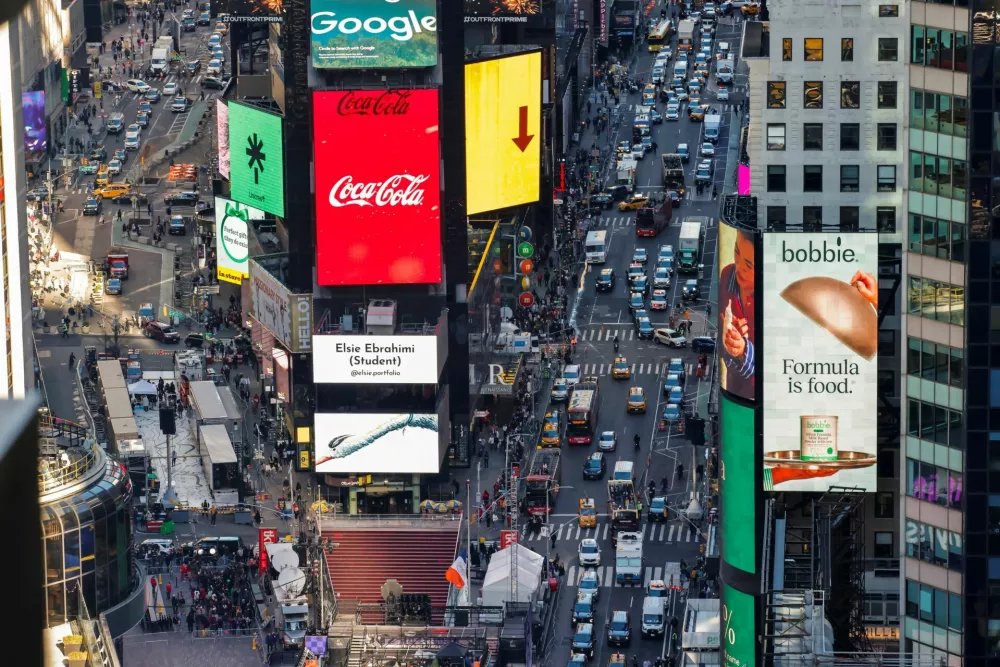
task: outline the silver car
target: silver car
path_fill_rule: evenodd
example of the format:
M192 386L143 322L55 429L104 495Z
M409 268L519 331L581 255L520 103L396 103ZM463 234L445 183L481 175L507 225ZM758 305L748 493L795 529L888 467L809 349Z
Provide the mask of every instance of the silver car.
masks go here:
M669 271L664 267L659 267L654 271L653 282L653 288L666 288L670 286L671 282Z

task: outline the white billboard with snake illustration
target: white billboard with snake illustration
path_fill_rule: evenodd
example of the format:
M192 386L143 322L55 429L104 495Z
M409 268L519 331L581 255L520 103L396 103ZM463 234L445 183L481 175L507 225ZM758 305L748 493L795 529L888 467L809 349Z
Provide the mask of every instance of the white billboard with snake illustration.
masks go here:
M438 416L433 414L321 413L315 416L316 457L316 473L435 473L439 471L439 452Z

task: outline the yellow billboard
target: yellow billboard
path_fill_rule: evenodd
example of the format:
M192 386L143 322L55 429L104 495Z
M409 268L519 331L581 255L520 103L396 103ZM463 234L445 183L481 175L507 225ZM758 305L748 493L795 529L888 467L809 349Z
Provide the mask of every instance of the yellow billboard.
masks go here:
M537 51L465 64L465 101L467 192L467 214L471 215L538 201L540 194L540 148L542 140L540 124L542 63L541 52Z

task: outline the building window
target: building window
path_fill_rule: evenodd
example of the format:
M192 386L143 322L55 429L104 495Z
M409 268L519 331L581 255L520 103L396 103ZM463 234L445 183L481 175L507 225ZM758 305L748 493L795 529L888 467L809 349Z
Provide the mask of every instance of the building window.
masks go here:
M879 233L895 233L896 229L896 207L876 207L876 228Z
M803 168L803 192L822 192L823 186L823 169L821 165L805 165Z
M899 5L879 5L879 17L884 18L899 17Z
M858 231L860 227L860 208L856 206L840 206L840 231L845 233Z
M960 473L920 461L907 458L907 496L953 509L962 509L963 477ZM940 424L936 423L935 417L924 414L919 424L926 429L940 430ZM921 408L934 408L935 406L910 399L909 403L911 407L917 403L917 415L920 416ZM934 440L923 436L921 439L934 443ZM945 413L950 412L943 408L937 408ZM912 422L912 415L908 415L908 420ZM946 415L941 415L941 420L946 419Z
M952 570L960 572L964 570L963 555L963 539L961 534L911 519L906 519L905 531L906 556L917 559Z
M962 262L966 261L965 247L967 235L965 223L952 222L918 214L910 213L908 226L909 230L908 250L911 252L952 261Z
M782 81L769 81L767 84L767 107L770 109L784 109L786 105L786 98L785 93L786 87L786 83Z
M875 531L874 557L880 559L890 559L895 557L894 548L894 533L890 531Z
M823 38L804 38L804 59L807 61L823 61Z
M878 335L878 354L881 356L895 356L895 347L896 331L891 330L879 330ZM880 297L885 295L880 289ZM885 476L880 474L879 476Z
M854 60L854 38L841 38L841 60L845 62L849 62Z
M803 231L808 232L818 232L822 231L823 214L823 210L821 206L803 206Z
M786 167L783 165L769 165L767 168L767 192L786 192Z
M768 231L774 231L783 232L786 228L786 207L782 206L766 206L766 226Z
M968 71L968 58L969 42L968 33L914 25L911 28L911 62L922 66L963 72Z
M841 81L841 109L860 109L860 82L856 81Z
M782 61L789 61L793 60L793 38L782 38Z
M803 106L807 109L823 109L823 83L820 81L806 81L804 84L804 95Z
M823 123L805 123L803 126L803 150L822 150L823 146Z
M894 151L897 147L897 125L894 123L879 123L877 126L877 150L889 150Z
M786 129L785 124L767 124L767 150L785 150L785 141Z
M915 315L964 327L965 297L965 288L910 275L908 289L908 313Z
M907 579L906 584L906 599L905 604L906 616L926 622L944 630L953 630L960 633L963 627L962 616L963 599L961 595L955 594Z
M964 351L959 348L955 348L933 342L910 337L907 346L907 373L915 377L920 377L931 382L956 386L961 386L964 379Z
M912 191L964 201L968 198L968 164L963 160L958 160L910 151L910 187Z
M877 108L882 109L893 109L897 108L897 81L880 81L877 85L878 97Z
M896 169L895 165L877 165L877 192L896 192Z
M878 38L878 61L898 61L898 38Z
M860 169L859 165L841 165L840 170L840 174L841 192L859 192L860 186Z
M840 150L860 150L860 124L856 123L841 123L840 130Z

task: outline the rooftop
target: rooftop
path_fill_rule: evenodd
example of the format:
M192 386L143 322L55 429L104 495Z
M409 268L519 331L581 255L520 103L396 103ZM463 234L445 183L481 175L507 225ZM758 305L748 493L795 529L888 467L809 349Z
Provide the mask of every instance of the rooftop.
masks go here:
M744 23L744 30L742 56L744 59L751 58L768 58L770 54L769 47L769 24L765 22L755 21L748 21Z

